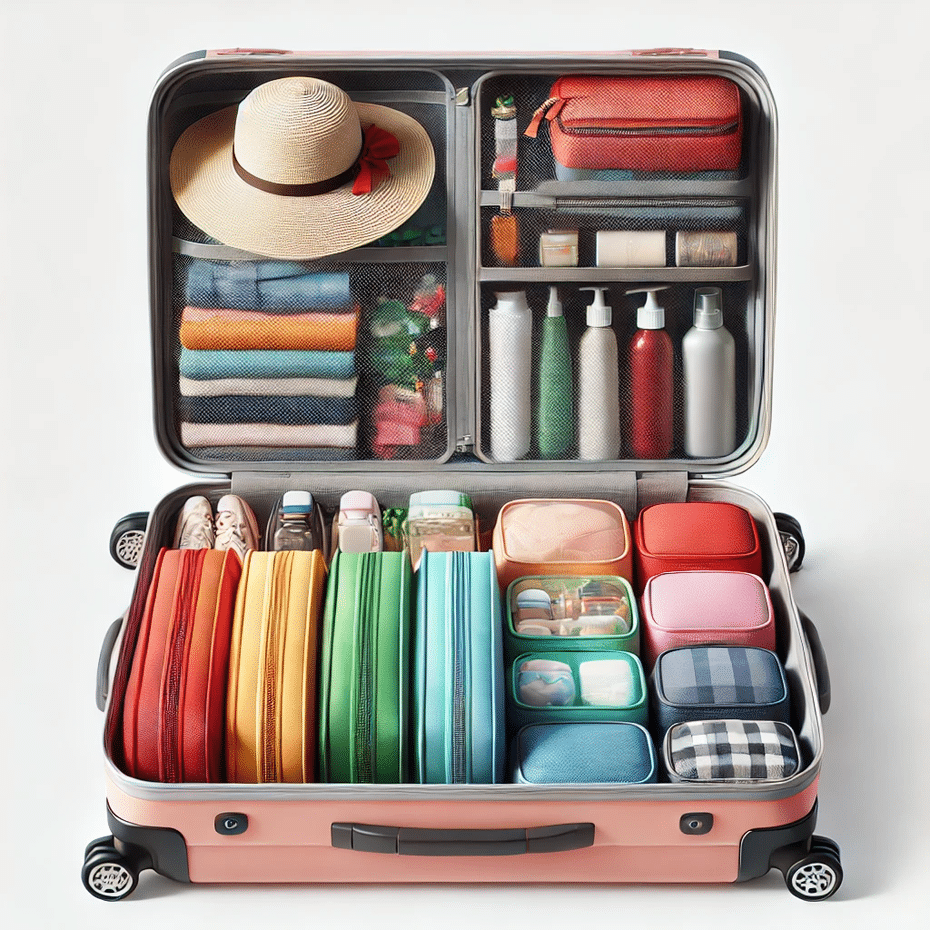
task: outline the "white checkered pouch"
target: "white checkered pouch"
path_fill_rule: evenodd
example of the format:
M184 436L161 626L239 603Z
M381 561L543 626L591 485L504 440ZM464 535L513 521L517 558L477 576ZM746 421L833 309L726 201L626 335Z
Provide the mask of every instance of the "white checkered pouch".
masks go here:
M708 781L767 781L788 779L800 770L800 753L796 736L791 726L777 721L713 720L681 723L669 728L663 746L664 763L671 782Z

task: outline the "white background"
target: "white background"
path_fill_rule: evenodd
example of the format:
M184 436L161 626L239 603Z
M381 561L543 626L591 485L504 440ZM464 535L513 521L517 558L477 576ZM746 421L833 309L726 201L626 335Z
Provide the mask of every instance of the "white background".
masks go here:
M0 2L0 226L3 522L0 740L3 916L7 927L509 927L859 928L888 922L903 928L927 926L930 816L928 490L928 172L930 140L926 2L671 0L648 3L589 0L332 2L161 0L132 3ZM148 872L133 899L117 905L94 901L79 884L82 846L106 830L99 716L93 705L94 675L102 633L127 604L133 579L107 556L108 533L119 515L149 508L185 478L159 456L151 428L146 250L145 132L148 97L162 68L185 51L240 46L308 49L593 50L679 46L733 49L757 61L770 79L780 116L780 213L774 427L763 461L739 480L804 523L809 555L795 582L797 600L818 623L832 665L834 706L827 718L819 830L841 843L847 881L833 901L810 905L791 898L776 872L750 885L727 887L181 887Z

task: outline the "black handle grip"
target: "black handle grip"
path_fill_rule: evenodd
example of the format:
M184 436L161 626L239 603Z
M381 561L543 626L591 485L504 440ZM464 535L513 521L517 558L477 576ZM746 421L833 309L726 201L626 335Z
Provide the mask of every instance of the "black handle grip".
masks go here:
M447 829L413 828L347 823L333 823L331 833L333 847L385 854L431 856L498 856L567 851L593 846L594 841L594 825L590 823L564 824L533 828L495 829Z
M818 697L821 714L825 715L829 710L831 702L831 685L829 671L825 652L816 626L802 610L800 616L804 632L810 648L816 674Z
M109 672L112 652L122 626L123 618L119 618L111 624L105 635L98 662L96 681L96 706L101 712L105 709L109 688Z

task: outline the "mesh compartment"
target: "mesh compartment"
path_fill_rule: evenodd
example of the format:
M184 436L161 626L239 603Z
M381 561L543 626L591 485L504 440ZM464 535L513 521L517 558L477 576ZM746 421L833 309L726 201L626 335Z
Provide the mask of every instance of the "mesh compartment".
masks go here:
M634 232L663 231L665 235L664 266L671 267L681 264L712 266L743 265L748 264L747 201L736 198L717 199L699 198L607 198L559 197L556 209L515 209L519 234L519 264L524 267L541 265L540 237L551 230L573 230L578 232L578 267L615 266L619 263L598 255L597 231L627 231ZM504 266L494 247L491 224L500 211L495 207L482 209L482 265L486 267ZM695 235L686 240L694 245L688 258L675 254L678 232ZM694 258L703 253L704 259Z
M223 461L334 461L371 458L435 459L446 451L445 404L443 377L445 350L445 263L218 261L180 256L175 257L170 356L173 365L167 379L177 441L195 459Z
M531 422L530 450L522 459L578 460L579 343L586 329L586 306L592 302L592 292L579 290L586 282L558 285L566 326L572 366L571 397L548 405L547 416L553 428L571 438L562 455L542 455L540 441L541 405L542 335L549 295L549 285L523 283L482 285L479 322L480 340L480 451L493 461L491 429L492 418L491 353L488 314L497 301L496 293L524 290L532 313L531 359L528 366L520 365L529 375L529 410L524 412ZM750 355L754 337L755 316L752 310L751 285L747 281L721 284L725 327L734 338L736 354L736 399L735 422L736 451L750 435L754 404L754 389L751 377ZM659 302L665 309L665 327L673 346L673 441L668 460L682 459L689 461L684 452L684 397L682 371L682 338L692 325L695 283L675 283L659 293ZM615 284L606 288L605 303L612 307L612 330L616 336L619 355L620 459L637 459L630 445L630 397L628 347L637 329L637 310L645 301L644 293L626 295L623 291L636 285ZM504 400L525 406L525 401Z
M553 85L561 75L555 74L525 75L500 75L494 74L481 83L478 100L481 123L481 169L482 187L496 190L497 182L492 173L495 156L494 118L490 113L498 98L512 97L517 113L519 158L517 177L517 190L529 190L548 180L578 181L589 180L624 182L635 181L710 181L735 180L745 176L749 162L748 151L750 133L746 131L749 121L744 115L742 138L738 167L730 169L701 170L697 171L601 169L592 171L564 166L557 170L550 141L550 122L543 118L536 139L523 135L537 110L551 98ZM745 92L739 90L744 114L748 110ZM700 112L700 100L694 107ZM596 134L590 137L596 142Z
M381 104L406 113L425 127L436 153L434 178L424 202L401 227L357 249L312 262L277 261L225 249L187 219L175 205L167 182L170 151L183 130L205 115L238 104L255 86L296 72L278 64L194 74L161 103L164 146L159 150L161 180L157 195L177 250L163 259L163 292L156 301L156 328L161 334L162 415L171 445L182 450L185 462L274 462L385 459L429 460L444 457L448 450L445 396L447 250L447 133L451 97L444 79L434 72L391 69L302 68L297 72L333 82L356 100Z

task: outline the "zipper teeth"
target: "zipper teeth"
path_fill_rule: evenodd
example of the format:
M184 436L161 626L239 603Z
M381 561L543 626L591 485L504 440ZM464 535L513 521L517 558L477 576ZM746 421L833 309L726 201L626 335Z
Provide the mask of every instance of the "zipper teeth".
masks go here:
M358 627L359 647L359 696L355 713L356 734L355 739L355 754L357 770L357 781L367 783L373 782L373 768L371 738L371 728L373 712L372 703L372 680L371 645L374 610L371 601L373 592L377 590L377 585L373 584L374 562L364 553L360 559L360 587Z
M194 553L190 556L182 556L181 570L178 581L177 616L172 631L165 687L163 693L164 724L161 734L161 746L164 763L164 781L173 783L181 781L180 712L179 706L184 655L199 591L199 583L206 550L187 550Z
M451 580L453 612L452 624L453 670L452 784L467 784L466 717L466 684L465 677L468 671L465 652L467 632L466 627L466 593L468 589L467 562L464 553L452 553L452 576Z
M567 128L561 119L557 116L557 121L561 131L568 135L591 136L712 136L732 134L739 126L738 120L712 126L693 127L675 126L658 127L654 126L626 127L579 127Z
M263 701L261 711L261 782L277 782L279 778L277 759L278 740L276 723L277 709L278 647L281 636L281 626L288 599L292 552L272 553L270 605L269 613L266 619L267 631L263 662L263 682L262 687Z
M606 207L611 206L657 208L685 206L718 208L731 207L738 203L738 198L700 198L696 197L656 198L579 196L575 197L568 197L556 196L555 201L556 208L567 207L599 206Z

